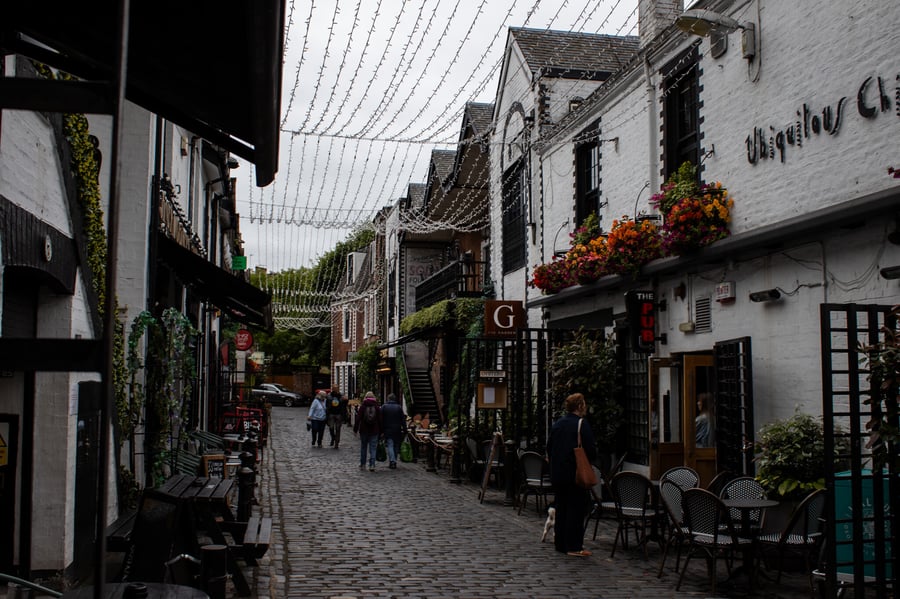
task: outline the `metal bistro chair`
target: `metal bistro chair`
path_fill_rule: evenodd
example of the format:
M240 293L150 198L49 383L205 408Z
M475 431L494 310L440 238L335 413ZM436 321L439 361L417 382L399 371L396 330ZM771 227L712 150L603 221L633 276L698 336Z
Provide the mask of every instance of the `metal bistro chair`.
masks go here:
M750 544L751 540L738 537L735 532L727 509L719 498L704 489L693 488L684 491L682 503L684 512L684 519L689 531L689 547L676 589L680 591L680 586L687 571L690 560L696 556L702 557L707 561L711 587L711 594L715 595L718 558L724 558L730 575L735 550Z
M734 479L725 484L720 495L721 499L764 499L768 496L763 486L753 477L743 476ZM753 510L749 512L749 521L751 529L758 530L761 528L762 510ZM729 511L732 521L737 523L741 521L742 515L740 510L732 508Z
M521 476L521 483L519 491L520 499L518 513L520 514L527 501L529 495L535 495L536 510L540 513L542 507L547 505L547 495L553 491L547 470L546 461L539 453L531 451L523 451L519 457L519 461Z
M684 489L671 479L664 479L660 484L660 498L668 518L668 524L658 576L661 577L669 550L673 545L677 547L675 573L679 571L680 558L683 546L689 538L690 532L684 521L684 516L682 504Z
M613 497L615 501L618 526L612 550L611 557L614 557L617 545L621 539L623 550L628 548L628 531L633 530L639 546L643 547L644 557L647 558L647 529L656 515L654 510L650 504L651 481L645 476L639 473L630 471L624 471L615 475L610 482Z
M615 502L612 498L612 493L606 480L598 468L593 466L594 471L598 482L590 489L591 498L592 504L591 509L585 521L585 532L586 532L591 520L595 520L593 536L593 540L596 540L599 524L599 520L605 516L616 518L616 507Z
M666 480L671 480L683 490L699 487L699 476L697 472L691 468L686 466L682 466L669 469L664 473L660 479L660 483Z
M715 495L720 496L723 489L726 484L737 477L734 473L724 470L715 475L706 487L706 489Z
M824 509L826 496L824 490L817 490L807 495L795 509L785 527L780 533L772 533L759 535L756 540L758 544L757 549L758 553L757 570L765 559L774 556L776 560L778 571L776 582L780 584L784 555L788 551L801 553L804 559L805 572L812 572L811 558L818 550L823 539L822 530ZM811 577L811 589L815 592L814 582Z

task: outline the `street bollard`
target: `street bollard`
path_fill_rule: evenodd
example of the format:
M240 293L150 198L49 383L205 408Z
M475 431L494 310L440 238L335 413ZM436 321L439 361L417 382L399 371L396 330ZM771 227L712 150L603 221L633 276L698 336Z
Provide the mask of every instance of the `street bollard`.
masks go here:
M506 485L506 495L504 501L504 506L511 506L515 505L515 478L517 465L516 461L516 444L514 440L510 439L505 442L504 474Z
M210 599L225 599L226 595L227 565L227 547L224 545L207 545L200 548L201 552L201 572L202 590L207 593Z
M435 431L429 430L429 435L430 441L426 450L427 462L426 472L436 472L435 455L435 444L434 439Z
M452 454L451 477L450 482L456 484L461 484L462 481L461 476L461 440L458 434L454 434L453 437Z
M241 522L247 522L252 514L252 506L255 500L254 493L256 475L254 469L243 466L240 470L238 477L238 495L237 520Z

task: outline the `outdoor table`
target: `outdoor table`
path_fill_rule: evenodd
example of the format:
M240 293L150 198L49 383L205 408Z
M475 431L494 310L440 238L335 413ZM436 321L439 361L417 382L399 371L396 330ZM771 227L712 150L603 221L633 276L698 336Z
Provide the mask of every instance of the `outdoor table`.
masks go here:
M722 503L729 509L738 509L741 513L741 518L739 524L738 536L751 540L755 539L756 533L753 529L750 518L751 511L762 510L779 505L779 501L762 498L732 498L730 499L722 499ZM753 583L753 555L755 543L751 543L742 552L743 558L741 567L732 573L732 577L741 569L745 570L752 589Z
M199 522L205 529L214 544L229 546L220 522L229 523L236 521L229 505L229 496L234 486L234 478L217 478L197 477L189 475L173 475L157 490L178 499L184 500L190 507ZM250 588L232 552L229 550L227 559L228 571L239 593L243 596L250 595Z

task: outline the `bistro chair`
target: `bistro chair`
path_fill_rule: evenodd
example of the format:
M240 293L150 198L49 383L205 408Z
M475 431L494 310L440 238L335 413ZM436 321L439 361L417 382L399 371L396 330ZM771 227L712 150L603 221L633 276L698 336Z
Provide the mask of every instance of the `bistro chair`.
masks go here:
M667 530L658 576L661 577L670 547L677 546L675 573L679 571L682 548L689 537L690 532L684 521L684 516L682 504L684 489L671 479L664 479L660 484L659 492L663 508L667 516Z
M697 472L691 468L686 466L681 466L669 469L661 476L660 483L666 480L671 480L683 490L699 487L699 476Z
M805 572L812 572L811 557L817 553L823 540L822 527L826 495L824 490L816 490L807 495L792 513L784 529L780 532L758 535L757 540L757 570L764 561L768 567L770 557L775 557L778 570L776 582L780 584L784 557L787 552L801 553L804 559ZM816 591L812 579L810 583L813 591Z
M639 473L630 471L624 471L615 475L610 482L610 486L615 503L618 526L612 550L611 557L615 555L616 547L621 539L623 549L628 549L628 530L634 531L637 544L643 547L644 557L647 558L647 527L651 525L656 514L650 503L651 481L645 476Z
M718 497L720 496L725 485L730 481L737 477L734 473L724 470L715 475L706 487L706 489Z
M689 532L688 538L689 542L687 554L676 589L680 591L680 586L687 571L690 560L697 555L707 560L712 596L715 592L718 560L724 558L729 576L735 551L753 543L751 540L738 537L735 532L727 509L719 498L706 490L697 488L684 490L682 503L684 514L684 520Z
M736 478L726 483L720 495L721 499L764 499L768 496L763 486L753 477L746 476ZM759 530L761 526L762 514L762 509L758 510L753 510L749 512L749 519L750 527L755 530ZM730 515L733 522L740 522L743 518L740 510L732 508L730 511Z
M519 457L519 461L521 476L521 482L519 490L520 499L518 513L520 515L523 508L527 503L528 496L533 494L535 498L536 509L540 514L542 506L546 507L548 494L552 492L552 487L547 470L547 463L543 456L536 452L530 451L523 451Z
M614 500L612 500L612 493L606 480L602 475L598 467L593 466L594 471L598 482L590 489L592 504L591 509L585 522L585 533L591 520L595 520L593 536L593 540L596 540L599 524L599 520L605 516L616 517L616 505Z

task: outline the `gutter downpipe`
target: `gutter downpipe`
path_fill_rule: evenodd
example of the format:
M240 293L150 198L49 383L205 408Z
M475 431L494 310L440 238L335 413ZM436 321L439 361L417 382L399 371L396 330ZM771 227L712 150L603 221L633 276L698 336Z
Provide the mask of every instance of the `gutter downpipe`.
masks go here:
M648 56L645 52L644 57L644 72L645 76L648 101L648 138L649 142L648 147L648 180L651 191L659 189L658 174L658 169L654 168L658 154L658 135L659 129L656 90L652 80L652 70Z

